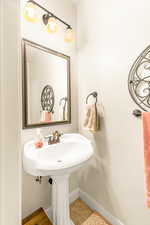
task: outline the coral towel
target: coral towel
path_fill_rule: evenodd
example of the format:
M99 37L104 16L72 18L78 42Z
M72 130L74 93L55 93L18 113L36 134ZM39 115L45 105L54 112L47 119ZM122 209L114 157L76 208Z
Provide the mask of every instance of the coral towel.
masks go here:
M144 143L144 152L145 168L145 174L146 184L147 200L147 207L150 208L150 112L143 112L142 115L143 123L143 127Z

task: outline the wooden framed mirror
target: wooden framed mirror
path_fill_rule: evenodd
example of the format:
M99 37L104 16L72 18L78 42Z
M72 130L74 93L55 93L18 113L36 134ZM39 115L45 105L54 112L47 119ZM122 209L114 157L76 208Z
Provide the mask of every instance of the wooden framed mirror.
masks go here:
M23 74L22 78L23 82L22 84L23 88L23 108L22 106L23 114L23 129L56 125L62 124L71 123L71 99L70 76L70 57L32 42L24 39L22 41L22 56Z

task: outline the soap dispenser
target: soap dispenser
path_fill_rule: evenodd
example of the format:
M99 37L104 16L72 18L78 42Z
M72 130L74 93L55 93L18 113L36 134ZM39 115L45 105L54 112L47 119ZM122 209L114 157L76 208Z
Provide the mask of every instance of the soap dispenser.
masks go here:
M41 133L41 129L37 129L36 131L35 142L35 147L38 148L42 148L44 143L44 139L42 134Z

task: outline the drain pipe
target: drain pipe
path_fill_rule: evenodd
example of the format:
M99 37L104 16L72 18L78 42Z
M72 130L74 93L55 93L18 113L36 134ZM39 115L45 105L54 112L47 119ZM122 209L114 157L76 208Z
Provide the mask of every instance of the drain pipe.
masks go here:
M37 176L35 180L37 182L40 184L42 183L42 176Z
M36 182L40 184L42 183L42 176L37 176L35 179ZM50 183L52 186L53 182L52 178L49 178L48 183L49 181L49 185Z

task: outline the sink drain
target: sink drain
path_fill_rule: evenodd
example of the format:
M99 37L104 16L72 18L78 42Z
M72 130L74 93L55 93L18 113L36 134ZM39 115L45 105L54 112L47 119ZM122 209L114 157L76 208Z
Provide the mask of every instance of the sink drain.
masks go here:
M60 163L63 161L61 160L56 161Z

